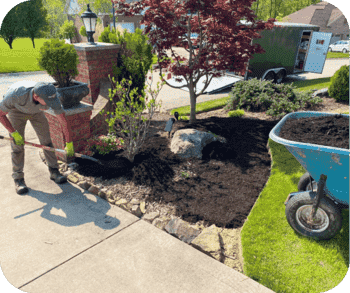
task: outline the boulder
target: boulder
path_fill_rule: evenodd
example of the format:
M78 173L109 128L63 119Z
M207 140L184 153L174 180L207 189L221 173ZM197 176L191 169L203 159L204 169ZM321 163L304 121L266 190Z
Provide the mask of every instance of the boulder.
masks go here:
M205 146L210 143L218 140L222 142L226 142L225 138L217 137L210 133L196 130L197 129L183 129L176 131L172 139L171 144L171 151L176 154L183 158L189 158L194 157L202 160L202 151Z
M189 244L195 238L200 234L200 230L192 227L186 222L180 219L176 218L171 220L170 220L168 224L165 226L165 230L170 234L183 241Z
M222 248L221 246L219 232L220 234L220 229L214 225L204 229L199 236L196 237L191 243L192 246L197 249L214 258L219 261L222 261Z

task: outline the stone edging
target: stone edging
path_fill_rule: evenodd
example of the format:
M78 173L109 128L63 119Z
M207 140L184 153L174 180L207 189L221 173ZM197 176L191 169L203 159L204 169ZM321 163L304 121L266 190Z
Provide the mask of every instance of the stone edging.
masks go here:
M181 219L174 216L161 216L159 211L151 212L147 213L146 201L135 199L128 200L124 198L114 197L115 192L104 187L99 187L86 181L84 177L76 172L75 169L78 164L76 163L67 164L61 161L58 161L60 171L63 175L67 176L67 180L73 183L95 195L117 206L177 238L209 256L219 261L229 267L243 273L243 262L242 247L240 237L242 227L235 229L229 229L216 227L215 224L205 228L195 225L191 225ZM46 165L44 156L40 149L39 155Z

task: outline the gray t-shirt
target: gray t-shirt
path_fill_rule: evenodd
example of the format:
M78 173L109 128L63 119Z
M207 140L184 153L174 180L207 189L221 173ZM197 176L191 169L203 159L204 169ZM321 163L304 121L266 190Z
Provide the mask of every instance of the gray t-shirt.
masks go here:
M14 109L16 109L21 112L27 114L36 114L42 111L40 109L48 110L50 107L46 105L45 106L40 104L35 104L33 100L33 89L37 82L33 81L21 81L13 84L9 87L2 101L0 101L0 110L7 113ZM58 115L64 113L63 108L61 104L61 110L56 110L52 109L54 114Z

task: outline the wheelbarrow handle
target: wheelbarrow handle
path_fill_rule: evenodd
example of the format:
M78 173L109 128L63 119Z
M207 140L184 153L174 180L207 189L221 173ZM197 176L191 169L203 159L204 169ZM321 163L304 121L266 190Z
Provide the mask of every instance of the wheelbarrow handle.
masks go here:
M41 145L24 141L25 144L39 148L50 151L54 152L56 151L64 154L68 153L65 150L57 149L46 146ZM95 162L100 163L100 161L89 156L77 153L74 153L74 156L77 157L85 159L89 159L95 161ZM14 140L13 138L5 137L0 135L0 139L4 139L7 140L12 141Z

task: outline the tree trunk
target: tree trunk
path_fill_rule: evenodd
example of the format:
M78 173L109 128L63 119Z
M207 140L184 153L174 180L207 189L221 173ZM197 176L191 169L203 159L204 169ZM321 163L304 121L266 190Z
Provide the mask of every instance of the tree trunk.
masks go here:
M196 121L196 97L194 91L193 86L190 85L189 92L190 90L190 117L189 124L197 122Z
M35 47L34 38L31 38L33 46L34 49Z
M10 47L10 49L14 49L12 47L13 37L11 36L10 35L8 44Z

